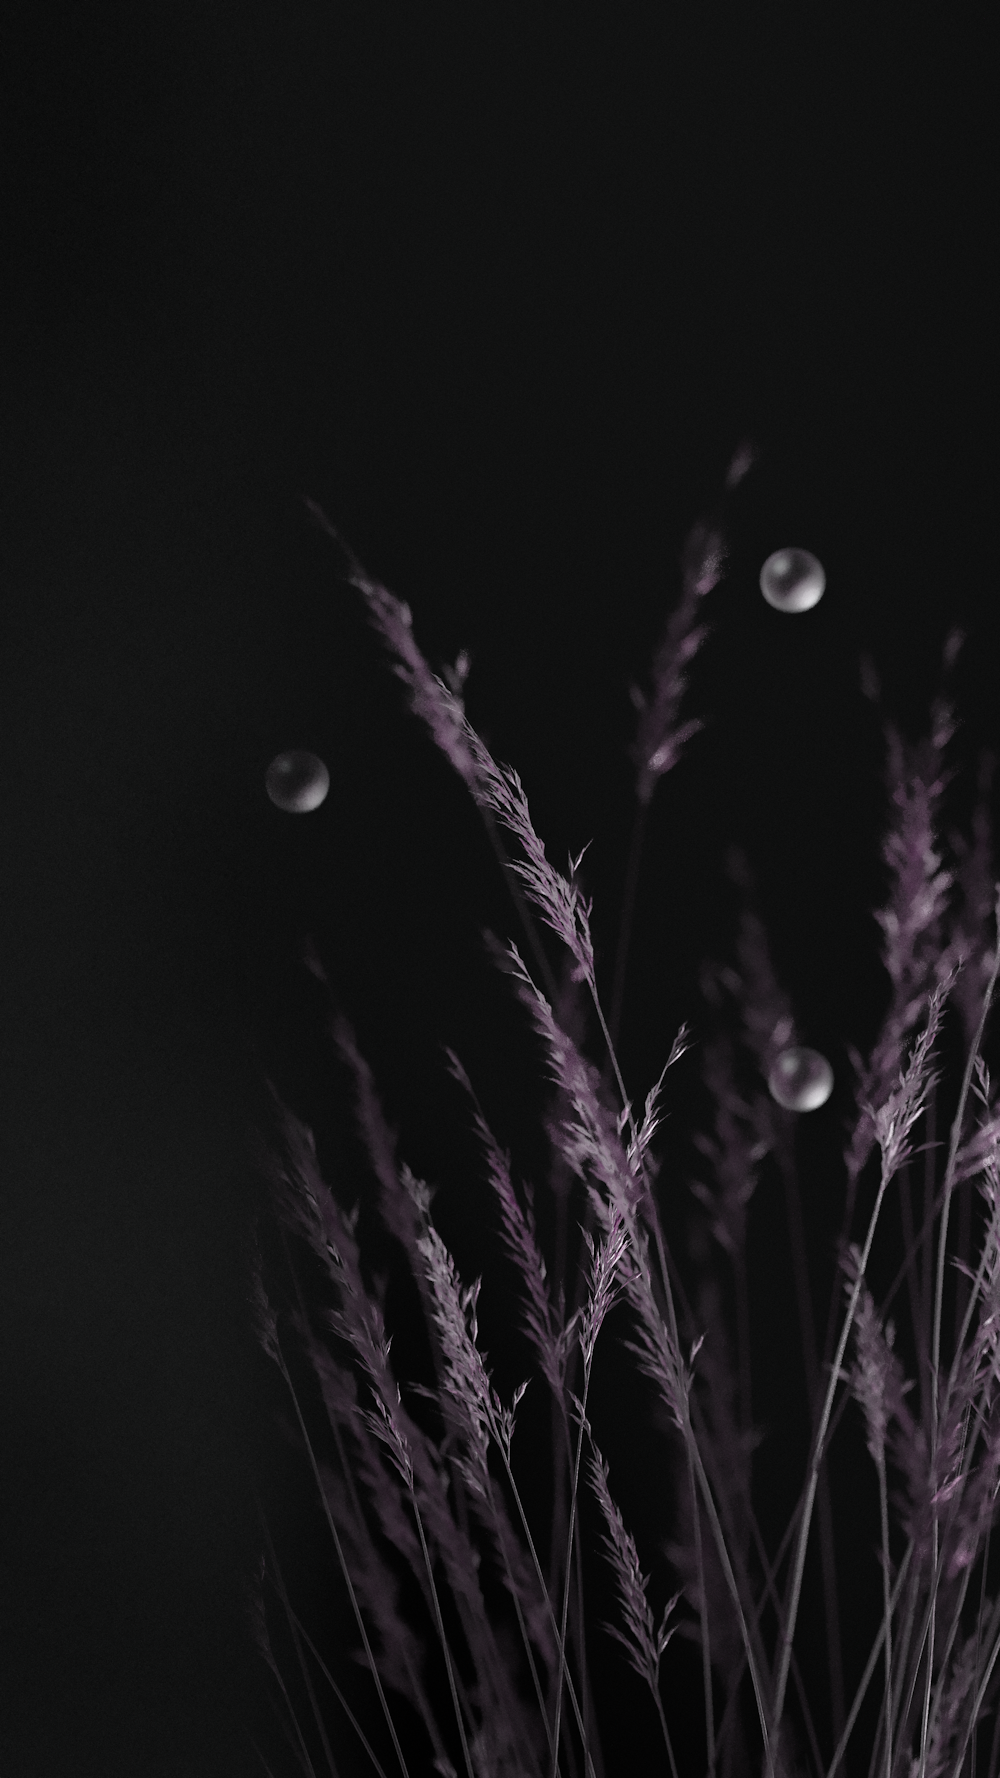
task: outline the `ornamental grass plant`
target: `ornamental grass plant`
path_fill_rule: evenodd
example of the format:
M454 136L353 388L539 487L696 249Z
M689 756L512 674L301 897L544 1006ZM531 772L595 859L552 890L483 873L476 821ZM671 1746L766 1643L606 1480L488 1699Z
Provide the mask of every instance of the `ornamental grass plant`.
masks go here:
M351 1650L336 1672L291 1597L263 1506L261 1564L251 1608L289 1744L304 1772L485 1778L616 1778L618 1774L782 1778L996 1778L1000 1770L1000 1569L993 1534L1000 1479L1000 1107L982 1051L1000 958L987 774L968 836L940 833L953 710L939 695L924 740L913 746L885 719L888 899L877 911L890 1004L868 1055L850 1050L854 1102L842 1149L843 1215L829 1270L825 1342L817 1341L797 1173L796 1123L829 1092L827 1061L802 1045L791 998L776 978L746 859L734 849L729 869L745 900L735 957L704 963L705 1037L682 1025L640 1110L618 1065L617 1042L645 819L657 785L701 724L682 715L688 665L706 636L702 602L724 573L726 500L753 462L748 448L734 458L716 514L694 527L683 557L683 590L653 658L648 695L635 689L635 816L612 984L599 983L579 853L562 873L549 862L516 771L497 762L464 714L466 655L437 675L421 653L409 607L370 578L316 506L416 715L469 790L509 886L519 940L484 937L547 1061L549 1178L519 1180L458 1053L445 1062L466 1099L516 1307L511 1334L531 1356L519 1385L501 1396L476 1320L483 1278L466 1278L435 1223L434 1191L409 1168L350 1020L331 998L331 1028L370 1171L362 1207L322 1175L313 1134L271 1088L275 1127L266 1170L282 1272L256 1246L254 1325L286 1393L292 1432L309 1467L332 1550ZM789 1339L799 1343L809 1397L809 1448L794 1513L777 1547L768 1547L754 1508L754 1457L763 1436L752 1420L748 1217L764 1162L783 1179L792 1263ZM654 1141L680 1057L694 1048L715 1111L711 1126L694 1132L704 1178L692 1182L703 1265L694 1295L666 1238ZM830 1448L852 1439L865 1449L878 1499L881 1612L858 1683L842 1644L844 1503L836 1498ZM645 1550L619 1499L622 1456L606 1448L593 1406L595 1366L629 1367L650 1413L648 1462L663 1466L666 1542ZM598 1677L612 1669L641 1683L626 1744L606 1739ZM808 1558L818 1564L814 1606L826 1640L821 1697L799 1661ZM409 1365L394 1322L386 1253L407 1275L426 1362ZM890 1203L903 1234L893 1285L876 1303L867 1269ZM556 976L540 941L539 922L559 940L565 968ZM588 1017L601 1037L602 1068L582 1048ZM962 1036L954 1072L943 1036L947 1019ZM322 1440L305 1399L305 1378L325 1422ZM910 1376L896 1344L900 1327L916 1360ZM863 661L863 689L879 702L873 665ZM962 644L956 632L945 646L946 673Z

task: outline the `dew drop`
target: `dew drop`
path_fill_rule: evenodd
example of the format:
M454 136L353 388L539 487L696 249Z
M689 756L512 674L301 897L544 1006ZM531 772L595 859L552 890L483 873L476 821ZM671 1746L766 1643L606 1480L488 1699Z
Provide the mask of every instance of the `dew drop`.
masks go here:
M285 812L298 813L311 812L320 806L326 798L330 785L329 771L321 759L309 751L293 750L277 755L268 768L265 781L268 796L274 805Z
M799 613L812 609L820 600L825 590L826 580L824 569L816 557L807 550L789 547L774 552L766 559L760 572L760 585L764 598L774 609L788 613Z
M834 1084L833 1070L825 1057L814 1049L801 1046L790 1046L781 1051L771 1069L768 1078L768 1084L772 1097L785 1109L801 1112L812 1111L826 1103Z

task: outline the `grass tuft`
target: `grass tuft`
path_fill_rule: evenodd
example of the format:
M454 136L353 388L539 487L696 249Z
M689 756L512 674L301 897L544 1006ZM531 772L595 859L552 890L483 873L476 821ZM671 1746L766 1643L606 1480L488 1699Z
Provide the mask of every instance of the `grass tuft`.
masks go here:
M336 1580L357 1635L353 1659L335 1679L289 1597L268 1527L250 1594L253 1634L280 1691L287 1736L303 1770L462 1774L467 1778L605 1778L613 1772L777 1778L999 1778L1000 1590L992 1536L1000 1493L1000 1109L981 1050L1000 963L999 904L988 804L993 759L984 755L970 838L940 832L955 717L944 694L933 703L928 734L913 747L886 721L886 903L875 911L890 1002L868 1056L849 1049L855 1084L843 1155L844 1219L831 1253L825 1346L821 1351L801 1210L794 1114L766 1088L776 1058L800 1039L793 1000L776 977L747 859L733 847L726 867L744 902L734 956L705 962L700 987L720 1029L698 1045L712 1124L692 1133L703 1176L689 1182L700 1290L692 1305L666 1238L653 1147L668 1073L694 1042L685 1022L637 1119L615 1053L646 808L702 722L683 713L689 664L710 633L703 603L725 573L727 501L754 461L749 446L733 458L717 510L693 529L682 559L682 593L653 655L648 692L632 686L636 810L610 1004L605 1016L578 853L562 872L549 863L517 771L497 763L466 717L461 695L469 658L437 675L418 648L410 608L370 577L320 512L415 713L472 795L510 889L528 949L485 932L484 943L541 1044L549 1086L555 1250L546 1252L536 1219L537 1186L516 1179L460 1057L447 1048L447 1067L467 1098L496 1216L497 1245L517 1285L515 1331L530 1351L532 1371L502 1400L479 1340L480 1277L466 1281L435 1220L433 1191L403 1161L349 1019L334 1006L330 1023L372 1177L363 1226L322 1176L311 1135L276 1095L270 1195L287 1262L283 1284L268 1280L257 1248L251 1302L259 1342L284 1379L336 1558ZM753 1421L748 1223L759 1178L770 1167L784 1189L809 1432L799 1494L783 1536L769 1549L755 1514L755 1455L766 1434ZM837 1498L829 1453L862 1438L878 1484L881 1602L867 1652L846 1648L840 1595L853 1501ZM626 1518L612 1478L626 1475L627 1453L603 1455L604 1387L618 1364L650 1407L642 1449L671 1508L660 1544ZM398 1362L386 1275L373 1274L365 1246L378 1231L421 1312L429 1369L421 1381ZM642 1680L649 1714L625 1749L606 1743L608 1673ZM878 1305L869 1272L876 1233L884 1248L897 1211L903 1251L893 1284ZM950 1006L962 1031L964 1064L956 1096L941 1041ZM302 1679L282 1674L270 1639L280 1625ZM582 1050L588 1009L602 1033L602 1071ZM564 948L562 982L550 964L536 921ZM527 1406L533 1433L531 1489L519 1429ZM953 1339L944 1324L945 1279L956 1286ZM945 1143L936 1126L946 1094L957 1100ZM550 1516L536 1508L539 1464L549 1484ZM874 666L862 661L862 689L879 702ZM815 1514L820 1580L806 1571ZM956 631L944 647L947 676L963 643Z

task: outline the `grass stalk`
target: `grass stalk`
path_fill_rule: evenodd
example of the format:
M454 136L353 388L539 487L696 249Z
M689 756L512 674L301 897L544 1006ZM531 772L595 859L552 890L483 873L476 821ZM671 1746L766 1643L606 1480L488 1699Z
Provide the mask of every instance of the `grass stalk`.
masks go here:
M409 1492L422 1553L428 1577L433 1605L436 1627L443 1655L454 1713L468 1778L475 1778L461 1709L459 1703L452 1660L444 1627L439 1598L421 1517L416 1499L415 1490L411 1483Z
M883 1161L877 1198L862 1251L858 1277L852 1291L813 1444L808 1476L805 1501L795 1553L790 1595L780 1640L778 1668L772 1714L772 1729L776 1733L782 1714L792 1639L797 1618L811 1515L817 1487L819 1466L843 1359L858 1303L864 1271L868 1260L883 1199L892 1175ZM771 1745L768 1737L767 1745L768 1755L767 1778L775 1778Z
M711 1652L706 1590L704 1578L704 1561L694 1462L689 1444L685 1450L689 1484L692 1500L692 1518L697 1570L701 1580L699 1606L701 1625L702 1684L706 1730L707 1768L710 1775L714 1774L717 1760L711 1668Z
M820 1396L820 1380L814 1312L809 1282L807 1253L797 1181L786 1149L783 1144L779 1154L791 1240L793 1273L808 1401L813 1415ZM827 1637L827 1653L834 1732L840 1734L844 1721L843 1673L841 1661L838 1582L834 1548L832 1513L826 1470L821 1468L818 1487L818 1507L824 1607Z
M580 1407L580 1425L576 1448L570 1497L565 1574L559 1633L558 1668L555 1692L555 1710L550 1771L550 1778L557 1778L561 1725L562 1694L565 1669L566 1641L569 1595L573 1568L572 1559L576 1526L576 1509L584 1431L586 1423L586 1409L590 1383L590 1364L585 1358L583 1392ZM584 1749L586 1758L590 1752L585 1738Z
M886 1472L884 1450L880 1445L876 1458L878 1474L883 1581L883 1613L885 1660L885 1705L886 1741L885 1778L891 1778L893 1761L892 1744L892 1640L890 1586L890 1558Z
M295 1389L282 1356L281 1369L289 1390L337 1556L390 1736L403 1778L409 1778L408 1768L384 1691L339 1535L327 1501L313 1447Z
M541 1566L519 1491L516 1486L507 1454L501 1446L501 1457L504 1462L521 1521L529 1551L551 1623L558 1637L560 1631L548 1587ZM585 1741L585 1722L569 1670L564 1668L563 1679L581 1737ZM586 1761L589 1778L596 1778L593 1762L588 1752ZM546 1731L551 1749L554 1744L554 1734L546 1720Z
M912 1544L904 1554L891 1594L888 1614L883 1610L882 1624L874 1641L861 1679L832 1759L826 1771L826 1778L834 1778L845 1752L852 1731L863 1702L885 1640L887 1625L898 1602L914 1551Z
M987 1634L993 1637L989 1658L985 1666L969 1715L968 1726L949 1778L960 1778L961 1770L969 1740L974 1731L994 1669L1000 1656L1000 1598L997 1599ZM995 1732L991 1768L995 1762L997 1743L998 1739Z
M993 963L976 1032L966 1060L958 1104L951 1128L943 1189L944 1199L939 1240L934 1302L930 1367L931 1463L936 1457L939 1426L938 1407L938 1388L945 1260L948 1224L956 1160L972 1078L1000 968L1000 884L997 884L995 905L995 925L997 933ZM936 1585L931 1602L930 1636L926 1673L919 1778L926 1778L928 1724L936 1623ZM938 1530L936 1514L932 1521L932 1562L936 1563ZM942 1407L946 1414L950 1399L953 1378L949 1376L949 1384Z
M318 1707L308 1667L303 1654L295 1617L288 1598L263 1509L258 1496L257 1506L268 1550L268 1554L275 1576L283 1606L285 1610L297 1657L303 1676L313 1716L315 1720L326 1760L332 1778L338 1778L337 1770L321 1713ZM304 1751L304 1742L296 1722L296 1731Z
M384 1769L344 1694L333 1677L311 1637L292 1607L288 1606L289 1611L300 1634L305 1641L311 1653L333 1694L354 1730L375 1770L377 1778L387 1778Z
M987 1528L982 1568L979 1608L977 1613L976 1636L976 1668L978 1672L983 1618L985 1613L986 1589L992 1528L992 1518ZM976 1778L976 1740L973 1732L973 1740L970 1778Z

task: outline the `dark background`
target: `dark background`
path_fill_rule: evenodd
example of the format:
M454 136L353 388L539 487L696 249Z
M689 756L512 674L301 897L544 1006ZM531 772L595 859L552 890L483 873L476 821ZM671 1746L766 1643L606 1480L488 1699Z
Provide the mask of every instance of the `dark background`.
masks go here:
M348 1146L322 991L300 960L310 933L419 1175L444 1182L444 1224L476 1273L477 1152L439 1045L458 1050L505 1143L541 1178L536 1056L477 936L482 925L524 941L473 806L414 720L303 497L319 502L369 569L412 606L416 638L435 667L471 650L466 710L499 759L516 765L552 862L583 846L603 991L609 986L633 804L631 703L679 586L679 552L744 437L760 456L732 504L729 573L705 609L716 630L693 667L688 712L711 720L653 799L620 1053L640 1104L683 1017L698 1025L698 961L732 943L736 904L721 865L732 838L751 856L778 969L810 1040L833 1057L872 1040L886 995L871 910L882 892L879 722L858 688L858 654L870 651L892 712L917 736L953 624L970 632L957 672L956 819L968 811L979 749L996 745L995 356L990 256L996 163L977 36L888 8L306 6L6 8L0 117L0 674L2 678L0 1367L0 1762L7 1778L251 1773L245 1733L263 1693L239 1595L259 1544L250 1479L259 1479L304 1589L321 1569L307 1479L276 1427L277 1393L249 1327L244 1236L263 1189L251 1160L266 1071L338 1154ZM829 577L823 603L797 620L770 611L756 587L761 560L789 541L815 551ZM279 815L263 794L267 762L291 745L318 751L333 779L324 808L302 819ZM763 1421L780 1423L789 1332L762 1271ZM843 1100L839 1090L802 1139L835 1193ZM697 1053L678 1065L671 1116L699 1107ZM484 1344L500 1331L483 1295Z

